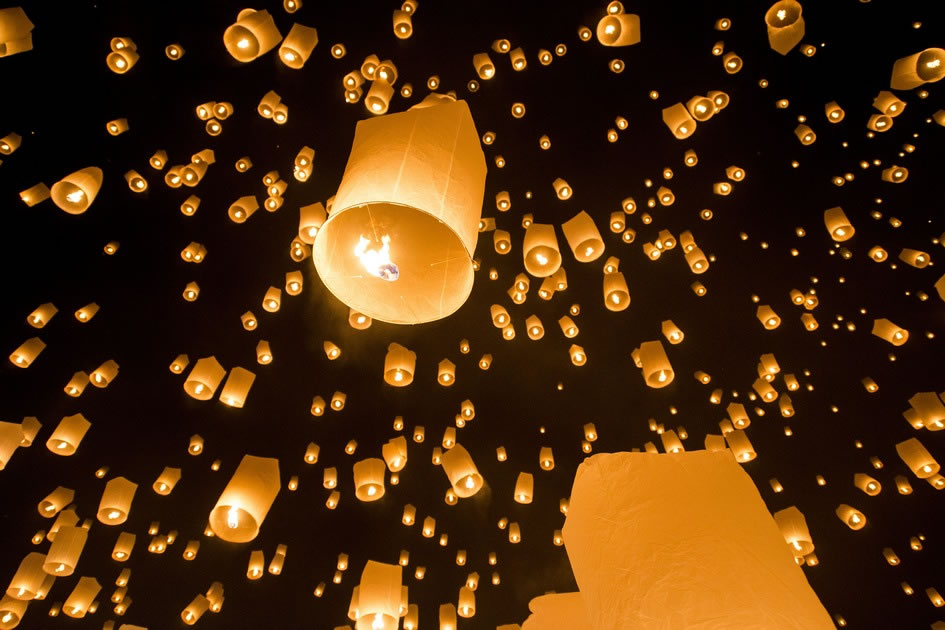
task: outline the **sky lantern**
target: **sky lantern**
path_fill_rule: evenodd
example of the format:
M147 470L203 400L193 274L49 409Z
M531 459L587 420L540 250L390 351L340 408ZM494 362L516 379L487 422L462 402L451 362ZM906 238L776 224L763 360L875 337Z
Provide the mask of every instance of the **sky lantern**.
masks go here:
M244 455L243 457L210 513L210 526L215 535L225 541L239 543L249 542L255 538L280 488L279 462L275 459Z

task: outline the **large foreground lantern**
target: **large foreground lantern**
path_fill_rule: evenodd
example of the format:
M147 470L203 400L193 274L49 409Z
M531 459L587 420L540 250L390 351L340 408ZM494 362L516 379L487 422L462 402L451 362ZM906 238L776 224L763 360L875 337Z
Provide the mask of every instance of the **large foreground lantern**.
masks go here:
M699 451L675 454L621 453L596 455L583 461L576 474L562 536L588 617L584 627L602 630L634 628L793 628L809 630L834 628L831 619L814 593L751 480L727 451ZM602 553L601 541L607 541L606 552Z
M457 310L469 296L473 282L472 256L477 242L486 171L485 159L467 103L444 98L435 104L359 122L342 181L336 195L331 213L315 237L312 254L315 267L328 289L346 305L377 320L401 324L416 324L444 318Z
M279 463L277 459L245 455L228 483L210 514L209 521L212 531L221 539L230 542L247 542L254 539L280 489Z

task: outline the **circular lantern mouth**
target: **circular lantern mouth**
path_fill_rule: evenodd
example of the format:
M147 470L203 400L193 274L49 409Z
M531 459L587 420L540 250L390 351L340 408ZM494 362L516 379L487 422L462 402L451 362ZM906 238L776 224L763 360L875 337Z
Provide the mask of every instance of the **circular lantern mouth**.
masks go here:
M945 77L945 52L940 49L933 49L922 52L919 56L916 68L916 73L922 81L931 82L937 81Z
M781 0L770 7L765 16L765 20L767 25L773 28L784 28L793 25L802 16L802 8L799 2L795 0Z
M224 43L229 53L237 60L243 62L253 61L259 54L260 49L259 42L255 34L249 29L239 24L234 24L227 28L224 34Z
M472 258L459 235L445 223L420 208L388 202L362 204L333 212L319 230L313 245L313 260L324 283L331 293L346 305L374 319L392 323L409 323L433 321L448 316L467 300L473 285Z

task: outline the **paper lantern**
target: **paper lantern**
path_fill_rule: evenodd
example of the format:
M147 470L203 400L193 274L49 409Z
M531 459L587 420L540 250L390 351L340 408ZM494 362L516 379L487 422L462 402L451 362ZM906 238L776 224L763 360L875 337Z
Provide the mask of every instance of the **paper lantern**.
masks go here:
M420 323L448 316L465 302L473 283L472 256L477 238L485 175L485 162L468 106L463 101L444 101L439 104L358 123L348 163L337 194L334 208L314 239L313 256L316 268L329 290L345 304L373 318L394 323ZM449 178L440 170L450 164Z
M476 72L480 79L489 80L495 75L495 67L491 59L487 53L479 53L474 55L473 54L472 62Z
M213 356L199 359L189 373L183 385L184 391L190 396L198 400L209 400L213 397L216 390L225 375L226 371Z
M739 429L736 429L724 435L728 445L736 459L741 463L747 462L755 459L757 455L745 432Z
M596 29L596 37L602 45L610 47L620 47L636 44L641 41L640 20L639 15L620 12L616 14L608 13L598 23Z
M120 48L116 48L114 41L120 41L124 38L113 38L112 51L106 56L106 66L113 72L117 74L123 74L129 71L138 62L139 58L136 48L131 40L123 39L132 44Z
M165 467L153 484L152 487L157 494L164 496L169 495L172 491L181 477L181 468Z
M677 139L683 139L687 138L693 134L696 128L697 124L685 106L681 103L677 103L662 110L662 117L663 121Z
M513 496L515 501L522 504L529 504L532 502L534 493L534 478L530 473L520 472L516 480Z
M90 373L89 377L90 383L97 388L103 388L108 386L117 376L119 368L118 364L113 360L107 360L97 368Z
M795 136L798 138L802 145L810 145L816 141L816 135L812 129L806 124L799 124L794 131Z
M31 552L24 557L18 567L6 590L6 596L18 600L28 601L34 599L48 577L43 568L46 556L36 552Z
M0 58L32 50L33 46L31 33L34 27L33 23L30 21L21 7L0 8ZM17 623L23 612L16 612ZM25 605L22 611L25 612Z
M236 223L243 223L260 207L255 196L243 196L229 206L228 211L229 218Z
M575 258L580 262L592 262L601 256L605 250L601 235L589 214L585 211L581 211L562 225L562 230Z
M561 257L553 225L547 224L531 223L526 230L523 245L523 253L525 269L531 275L542 278L550 276L560 269Z
M113 560L120 562L126 562L130 557L137 537L133 534L128 532L121 532L118 537L113 548L111 556Z
M441 456L441 465L450 482L452 489L458 497L467 498L476 495L483 486L483 479L469 453L462 445L456 444Z
M448 387L454 385L455 379L456 365L448 359L443 359L438 365L437 381L441 386Z
M127 520L133 498L138 486L124 477L118 477L110 479L105 487L97 512L97 517L99 521L107 525L118 525L123 523Z
M868 475L861 473L856 473L854 476L854 485L869 496L877 496L881 491L881 484L874 478Z
M845 116L845 112L834 100L825 104L825 114L829 122L833 123L837 123L843 120Z
M209 519L210 527L215 535L226 541L239 543L251 541L256 537L265 518L280 489L279 463L277 459L245 455L211 511Z
M354 589L349 617L353 611L357 630L396 630L401 616L402 584L402 566L386 564L368 560L362 572L359 586Z
M346 401L346 395L344 392L336 391L332 396L330 404L330 408L334 411L340 411L344 408Z
M384 460L377 458L368 458L355 463L353 467L353 473L356 497L361 501L366 502L376 501L384 496L385 492L384 480L385 474L385 465Z
M106 123L106 129L109 134L113 136L116 136L127 131L129 127L128 122L126 118L122 118L120 119L113 120Z
M866 518L864 514L858 510L846 504L840 504L835 511L836 515L851 529L855 531L863 528L866 524Z
M572 364L580 367L587 363L587 356L582 346L572 344L569 349L569 353Z
M91 425L81 413L75 415L63 417L46 442L47 449L58 455L67 456L74 454Z
M900 458L919 479L929 479L938 473L940 469L939 464L918 439L911 438L902 442L896 443L896 450Z
M688 100L685 105L686 109L691 117L698 122L703 122L708 120L715 114L715 107L712 99L705 96L696 95ZM687 165L690 165L687 160Z
M241 409L244 405L249 391L255 379L255 373L240 367L234 367L229 373L220 394L220 401L229 406Z
M285 65L293 69L301 69L305 64L318 41L316 28L309 27L296 23L292 27L280 46L279 57Z
M770 47L781 55L785 55L797 45L802 40L805 33L805 25L803 17L801 4L795 0L780 0L772 5L765 14L765 21L767 28L768 39Z
M629 290L626 281L622 272L616 271L611 273L605 273L603 277L603 294L605 307L612 312L617 312L625 310L630 305L630 299Z
M415 371L416 363L416 354L398 343L391 343L388 347L388 351L385 357L384 368L384 379L387 384L397 387L403 387L412 383Z
M74 571L87 539L88 535L88 530L82 527L66 525L60 527L47 553L43 567L43 571L50 575L58 577L70 576Z
M929 48L920 52L897 60L894 64L890 80L890 88L898 90L912 89L928 82L936 82L945 77L945 50L938 48Z
M885 340L895 346L901 346L907 342L910 335L908 331L900 327L886 318L875 319L873 325L872 334Z
M544 328L539 318L535 315L532 315L526 319L525 324L528 337L532 340L540 340L544 335Z
M815 547L812 541L804 515L794 505L776 512L772 515L782 534L792 554L796 557L803 557L813 552Z
M93 607L93 603L101 588L101 586L95 578L83 576L79 578L78 582L64 603L62 610L68 616L74 618L83 618L89 612L94 612Z
M28 207L32 207L49 198L51 193L48 187L43 183L39 183L19 193L20 198Z
M39 514L45 518L52 518L73 501L74 497L74 490L60 486L39 502L37 507Z
M584 604L586 619L574 627L616 628L658 626L696 627L703 624L737 627L795 627L831 629L830 619L788 552L783 538L749 477L736 466L727 452L689 452L670 456L633 453L595 455L578 467L563 536L568 555ZM701 540L705 544L687 545L653 556L652 546L669 540L684 541ZM672 605L650 599L669 580L673 582ZM738 553L728 546L733 526L739 528ZM627 581L623 572L626 566L634 566L639 579ZM612 541L605 554L599 553L600 540ZM745 591L753 594L748 600L741 596Z
M642 371L646 384L653 388L661 388L670 384L674 379L674 373L660 341L649 341L641 344L636 352L639 359L639 366Z
M382 446L382 455L388 469L393 473L403 470L407 462L407 445L406 438L400 436L390 440Z
M46 344L37 337L33 337L22 343L9 357L10 362L18 367L25 368L29 367L35 359L45 348Z
M224 45L231 56L238 61L245 63L252 61L272 49L282 40L282 36L268 11L264 10L244 9L238 14L236 22L227 27L223 36Z

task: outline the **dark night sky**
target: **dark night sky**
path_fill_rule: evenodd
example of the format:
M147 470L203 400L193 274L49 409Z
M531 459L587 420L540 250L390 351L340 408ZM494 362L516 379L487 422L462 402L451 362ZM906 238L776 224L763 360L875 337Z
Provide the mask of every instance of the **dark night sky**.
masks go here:
M242 6L221 2L76 2L24 4L35 26L33 51L0 59L1 133L19 132L23 145L0 165L4 304L0 332L8 353L37 334L48 346L30 368L2 367L0 420L38 416L43 428L31 449L19 449L0 476L0 574L11 577L31 545L31 535L50 526L34 506L59 484L75 489L79 518L94 518L104 483L93 474L101 465L140 484L129 519L117 528L95 522L75 576L58 580L46 600L32 603L20 628L98 628L113 615L108 600L121 567L109 555L120 530L138 534L128 592L134 603L121 621L158 629L183 627L179 611L217 579L226 587L223 611L197 622L204 628L330 628L343 625L351 592L367 559L394 563L402 549L411 551L404 577L424 629L435 627L438 605L453 602L469 571L480 572L477 615L459 628L487 628L525 620L533 596L576 589L564 547L552 546L552 532L564 524L558 508L582 459L582 425L593 420L600 434L594 452L624 451L660 441L648 420L688 430L687 450L700 449L736 394L752 416L749 436L759 457L744 466L772 512L794 504L806 515L820 565L802 569L827 610L855 628L922 628L941 618L923 591L930 586L945 594L942 494L912 475L896 454L895 443L916 436L942 461L944 434L913 430L901 415L915 392L942 391L943 305L937 293L944 130L927 119L945 105L941 83L895 94L908 104L890 131L868 138L866 123L896 59L945 42L943 23L924 0L806 2L803 11L815 56L779 55L768 47L761 3L744 1L626 3L642 19L642 44L616 49L577 39L578 26L594 27L605 11L602 3L493 2L459 3L421 0L411 39L397 40L390 29L395 3L308 2L292 16L277 1L265 4L284 35L295 21L318 28L319 43L303 70L290 70L271 52L248 64L237 63L223 47L222 34ZM370 53L393 61L415 96L392 99L391 112L402 111L425 96L431 74L469 103L479 134L493 130L482 214L512 233L512 254L499 257L485 232L475 252L482 266L467 304L448 319L410 327L376 322L363 332L347 325L348 309L327 292L309 259L295 264L288 254L301 206L328 199L341 181L356 122L369 116L362 103L345 104L340 80ZM535 278L525 305L514 306L505 292L522 269L522 214L559 225L584 208L596 219L608 250L596 263L577 263L558 230L570 287L547 302L538 298ZM256 540L241 546L203 537L207 516L241 456L279 457L283 484L298 474L298 491L281 490ZM244 409L193 400L166 366L181 352L249 369L258 375ZM430 461L433 449L467 397L476 403L476 419L457 432L487 481L483 492L452 507L442 501L449 481ZM378 457L399 414L409 438L415 425L426 426L426 442L409 446L409 464L382 500L367 505L354 498L350 466L363 457ZM18 192L94 164L106 173L101 191L87 213L71 217L48 201L27 209ZM664 390L647 388L629 353L643 341L660 339L662 320L672 319L687 335L680 345L664 344L677 376ZM714 89L728 92L732 102L685 141L675 140L661 120L662 108ZM781 418L776 404L747 401L762 353L774 353L783 371L798 377L794 418ZM261 176L274 168L290 181L282 209L235 225L225 211L239 195L265 196ZM147 161L160 148L176 165L211 147L217 160L197 189L170 189ZM702 277L691 274L679 247L652 263L640 249L661 230L690 230L713 264ZM100 580L99 611L83 620L46 617L49 606L66 598L80 575ZM81 412L93 425L74 457L56 457L43 446L61 417ZM602 307L601 268L608 255L619 256L633 301L617 314ZM383 384L383 357L392 340L418 353L415 382L399 390ZM70 398L61 390L75 370L91 371L108 358L119 362L120 376L108 387ZM272 315L259 308L265 290L296 268L304 274L305 290ZM262 549L268 562L278 544L289 545L284 573L251 582L244 577L250 550ZM823 210L842 205L856 229L845 261L823 226ZM207 135L193 108L206 101L230 101L236 110L219 137ZM109 39L132 37L142 58L125 76L106 69ZM406 502L450 535L446 549L399 523ZM638 234L632 245L606 230L608 217L628 195L642 207L626 221ZM817 290L819 330L806 333L790 290ZM259 99L272 89L289 105L289 122L281 127L255 113ZM873 320L885 316L911 332L899 349L870 334ZM471 94L472 54L489 51L497 76ZM529 67L520 73L489 45L500 36L525 49ZM338 466L342 499L336 511L326 510L321 471ZM182 480L168 498L155 495L150 485L165 466L182 467ZM488 318L493 303L507 306L519 336L507 343ZM291 179L293 157L304 144L316 150L311 182ZM535 501L526 507L512 501L512 487L520 470L535 474ZM146 552L150 522L179 535L163 556ZM850 531L833 513L841 502L859 507L870 521L862 531ZM649 210L654 222L643 224L644 202L662 184L675 191L675 205ZM744 69L730 76L710 48L719 39L744 59ZM344 411L310 416L311 398L346 392ZM60 313L39 332L27 325L26 316L43 302L54 302ZM564 339L555 323L575 303L582 305L577 339ZM780 328L766 332L755 317L754 294L783 317ZM930 252L934 264L918 270L895 260L903 246ZM748 173L727 198L711 193L733 163ZM457 363L457 383L448 389L436 384L436 365L444 357ZM854 473L871 473L884 487L872 498L853 486ZM513 546L496 524L503 515L521 524L524 541ZM192 240L207 246L206 262L182 262L179 251ZM130 192L122 175L133 167L151 183L145 195ZM793 132L802 114L818 135L813 146L801 146ZM893 163L910 169L901 186L881 181L880 171ZM524 319L539 315L547 332L537 343L525 336ZM78 324L72 312L93 300L102 308L89 324ZM847 112L841 124L828 124L823 104L836 100ZM576 192L566 203L556 198L550 182L565 177ZM540 446L553 447L557 467L546 473L537 466ZM589 364L578 369L567 358L572 341L586 348ZM543 67L536 52L560 43L569 51ZM131 130L115 138L105 133L105 122L126 116ZM351 562L340 586L330 584L338 553ZM275 361L257 366L254 347L268 339ZM204 455L187 455L188 439L197 432L207 441ZM615 144L605 138L618 115L630 121ZM243 331L239 316L250 309L260 318L258 331ZM190 193L203 199L194 217L177 210ZM202 541L197 560L185 563L182 548L192 539ZM493 200L504 189L512 196L512 211L498 213ZM342 358L330 363L321 348L326 339L342 347ZM197 302L185 303L180 294L190 280L201 285ZM170 42L180 42L187 54L174 63L163 54ZM301 460L310 440L322 447L316 466ZM907 475L915 492L898 494L893 477ZM886 264L868 260L874 244L891 253ZM903 562L888 566L882 548L893 547ZM255 163L245 175L232 167L244 155ZM522 120L508 113L516 100L528 106ZM341 61L328 54L336 41L348 47ZM709 292L697 298L688 285L698 278ZM490 371L476 368L483 352L494 356ZM712 28L723 15L734 21L727 33ZM685 168L682 153L692 148L699 165ZM721 406L707 400L716 386L726 393ZM924 534L924 549L910 551L909 538ZM713 376L708 387L691 377L697 369ZM621 75L607 69L615 57L628 65ZM880 385L873 395L860 384L868 375ZM467 566L454 564L456 549L468 550ZM847 172L856 177L839 188L831 179ZM111 239L121 243L114 257L102 252ZM786 489L775 495L767 482L774 476ZM549 152L538 149L542 133L553 140ZM359 443L354 457L342 451L351 438ZM323 598L311 593L321 580L329 583ZM508 449L509 461L496 462L497 446ZM427 566L425 580L413 579L416 565Z

